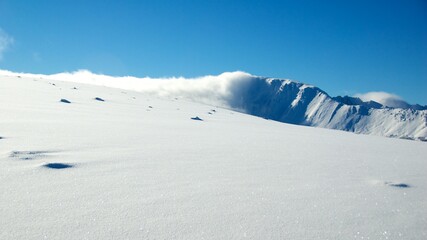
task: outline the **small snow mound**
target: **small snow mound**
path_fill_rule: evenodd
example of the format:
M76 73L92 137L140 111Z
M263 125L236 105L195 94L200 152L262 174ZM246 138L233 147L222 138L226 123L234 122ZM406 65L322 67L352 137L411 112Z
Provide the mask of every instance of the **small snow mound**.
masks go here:
M105 100L101 98L97 97L95 97L94 100L99 101L100 101L104 102Z
M195 117L190 118L193 120L203 121L203 119L202 119L197 116Z
M69 103L67 104L71 103L69 100L65 99L61 99L60 102L65 103Z
M43 165L43 166L47 168L54 169L62 169L74 167L72 166L74 165L62 163L48 163Z

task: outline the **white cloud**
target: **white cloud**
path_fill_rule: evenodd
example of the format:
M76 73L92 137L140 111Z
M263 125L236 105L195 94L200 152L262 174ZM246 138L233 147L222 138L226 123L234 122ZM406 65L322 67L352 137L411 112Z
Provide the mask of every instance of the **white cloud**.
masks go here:
M229 102L236 97L236 93L240 91L254 76L244 72L239 71L233 72L226 72L216 76L206 76L194 78L173 77L165 78L152 78L148 77L140 78L128 76L120 77L116 77L99 74L95 74L87 70L80 70L73 72L68 72L49 75L18 73L2 70L0 70L0 75L19 76L34 78L40 78L96 85L143 92L162 96L181 97L213 105L227 106Z
M5 51L9 48L12 43L13 45L14 39L10 36L5 32L5 31L0 28L0 60L4 59L3 58L3 55Z
M361 100L366 101L375 101L382 104L382 105L395 108L408 108L409 104L403 100L400 96L393 94L385 92L367 92L369 93L360 94L356 94L355 97L359 97Z

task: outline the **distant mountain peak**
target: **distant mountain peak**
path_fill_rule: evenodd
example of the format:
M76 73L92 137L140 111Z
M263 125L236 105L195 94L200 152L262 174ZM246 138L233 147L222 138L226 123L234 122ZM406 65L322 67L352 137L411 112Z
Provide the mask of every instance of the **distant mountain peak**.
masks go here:
M265 118L287 123L335 129L349 131L357 133L370 134L409 139L423 140L427 140L427 112L424 107L417 105L411 105L404 108L393 108L385 106L375 101L364 101L357 97L344 96L332 97L318 87L293 81L286 79L281 79L257 77L253 77L247 83L233 93L237 97L233 100L228 102L231 108L242 110L247 113Z

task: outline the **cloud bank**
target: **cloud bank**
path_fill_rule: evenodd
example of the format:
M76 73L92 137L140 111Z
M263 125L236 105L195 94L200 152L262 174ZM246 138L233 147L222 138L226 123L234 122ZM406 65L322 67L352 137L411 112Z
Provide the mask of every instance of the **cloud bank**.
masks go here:
M14 39L10 36L3 30L0 27L0 60L4 59L3 58L3 55L6 50L9 49L10 45L12 45L14 41Z
M99 74L95 74L87 70L80 70L73 72L68 72L49 75L21 73L16 73L4 70L0 70L0 75L11 76L20 76L32 78L39 78L87 84L110 87L148 93L162 96L181 97L212 105L227 106L230 101L234 98L235 93L245 86L250 80L256 77L247 73L239 71L233 72L226 72L216 76L211 75L194 78L175 77L163 78L152 78L148 77L140 78L128 76L120 77L116 77Z
M398 108L407 108L411 106L399 96L397 95L385 92L367 92L369 93L360 94L356 94L355 97L357 97L366 102L367 101L374 101L380 103L385 106L389 107Z

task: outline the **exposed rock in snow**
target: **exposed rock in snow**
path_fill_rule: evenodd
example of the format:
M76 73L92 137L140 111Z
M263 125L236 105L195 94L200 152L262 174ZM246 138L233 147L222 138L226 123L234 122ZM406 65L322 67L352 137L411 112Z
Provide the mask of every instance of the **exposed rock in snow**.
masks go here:
M62 163L47 163L43 165L44 167L52 169L62 169L74 167L72 166L74 165Z
M65 103L69 103L67 104L71 103L69 100L65 99L61 99L60 102Z

